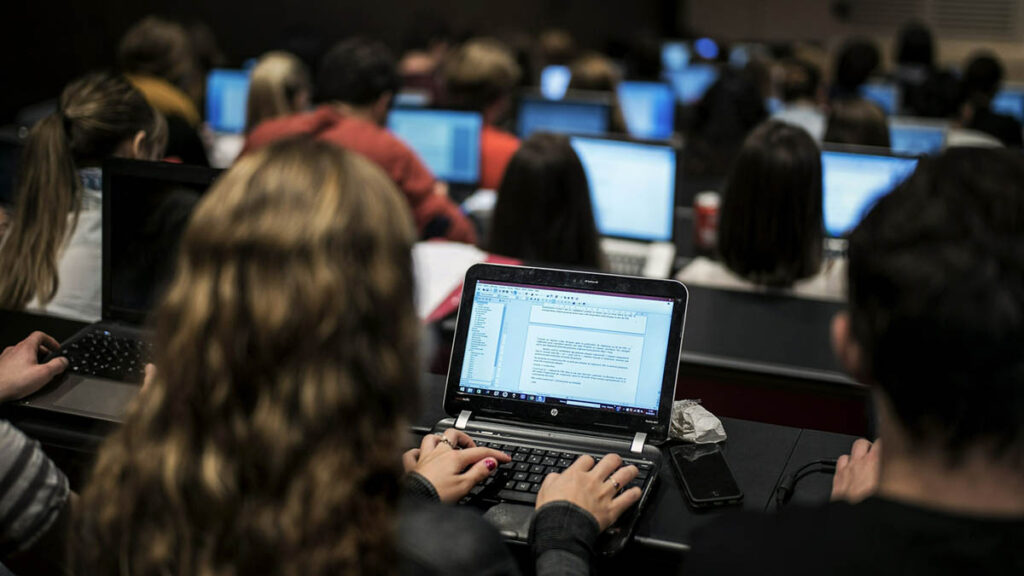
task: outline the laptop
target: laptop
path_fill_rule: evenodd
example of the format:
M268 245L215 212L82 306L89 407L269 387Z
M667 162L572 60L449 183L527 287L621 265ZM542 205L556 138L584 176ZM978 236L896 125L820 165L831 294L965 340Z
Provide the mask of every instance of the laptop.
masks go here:
M668 140L673 136L675 125L675 99L672 87L665 83L656 82L624 81L619 83L617 92L619 102L629 135L635 138L650 140Z
M663 72L670 72L684 69L690 64L691 58L691 50L688 42L680 40L665 40L661 46L661 60Z
M467 433L478 445L502 450L512 456L512 462L500 465L496 473L473 488L460 504L478 507L508 540L526 542L539 485L547 474L563 470L584 453L599 457L615 452L641 472L625 489L636 485L643 489L642 500L603 535L598 549L607 554L617 552L628 542L639 514L647 502L662 463L657 445L667 440L681 348L687 300L687 289L678 281L628 278L603 274L488 264L478 264L467 270L445 390L444 408L449 417L434 425L434 433L454 427Z
M453 184L476 185L480 177L480 142L483 123L481 115L477 112L431 109L392 109L388 116L388 129L413 149L436 176L440 180Z
M144 375L144 366L151 358L150 336L144 324L173 277L178 243L195 205L221 172L213 169L158 162L112 159L103 164L103 227L102 304L101 320L83 329L64 342L57 353L68 358L70 365L67 371L37 393L23 400L22 405L49 411L79 415L114 422L120 421L125 405L136 395Z
M568 93L562 100L549 100L538 94L528 93L521 95L517 113L517 133L523 140L535 132L541 131L565 134L603 135L609 132L611 109L611 95L598 92L574 92Z
M992 111L997 113L1011 116L1019 122L1024 123L1024 85L1012 84L1007 84L996 94L991 103L991 107Z
M902 96L900 86L894 82L878 80L874 80L862 85L859 90L862 97L877 104L889 117L898 114L902 106Z
M679 102L684 105L691 105L702 99L704 95L719 78L719 70L714 64L699 63L690 65L682 69L664 72L664 77L672 87Z
M919 156L937 154L944 148L949 127L949 122L940 120L925 119L908 117L893 117L889 119L890 147L893 152L900 155Z
M911 175L917 167L918 158L897 155L881 149L837 148L823 149L821 156L823 179L823 207L825 231L828 239L840 239L846 237L857 225L878 199L887 194Z
M570 142L580 159L587 176L597 228L602 237L602 246L612 273L665 279L670 276L676 249L673 239L674 225L674 206L677 182L679 149L674 144L645 142L621 139L573 136Z
M548 65L542 69L540 77L540 89L541 93L545 98L553 100L561 100L565 95L571 81L571 72L568 66L562 65Z
M240 153L245 141L244 135L247 121L247 106L250 77L250 71L237 69L214 69L207 75L206 98L206 120L213 134L209 155L211 165L222 168L230 166Z

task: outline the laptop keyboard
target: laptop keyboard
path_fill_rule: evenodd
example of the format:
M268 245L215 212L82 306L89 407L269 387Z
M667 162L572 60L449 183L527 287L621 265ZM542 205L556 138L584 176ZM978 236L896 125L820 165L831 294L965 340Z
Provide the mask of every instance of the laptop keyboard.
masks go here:
M122 336L117 336L106 330L94 330L65 346L59 353L69 359L71 371L78 374L105 378L126 382L143 383L145 364L152 360L152 345L139 339Z
M645 255L641 255L617 253L608 253L607 256L609 265L611 272L615 274L635 276L642 276L645 267L647 259Z
M511 502L533 505L546 474L562 472L584 453L575 451L563 451L526 445L481 441L476 441L477 446L491 448L505 452L513 458L510 462L499 465L497 471L471 489L470 494L462 499L459 503L468 504L490 502ZM637 477L627 485L621 486L622 491L636 486L646 490L655 476L653 462L641 459L623 458L623 466L636 465L639 471ZM595 461L599 461L602 456L591 454Z

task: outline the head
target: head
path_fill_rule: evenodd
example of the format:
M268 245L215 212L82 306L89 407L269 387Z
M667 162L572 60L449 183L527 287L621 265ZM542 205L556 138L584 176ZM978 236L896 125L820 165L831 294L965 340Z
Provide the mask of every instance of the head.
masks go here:
M883 110L873 102L862 98L835 99L831 104L824 141L830 143L890 148L890 136L887 118Z
M809 134L801 128L776 121L768 121L753 131L743 144L733 168L723 195L719 219L718 247L723 263L736 274L756 284L782 288L788 287L798 280L812 276L820 270L823 251L822 174L819 148Z
M588 182L582 164L566 137L547 133L536 133L526 140L510 161L499 189L487 248L494 253L531 262L598 269L602 267L598 235L591 203Z
M496 123L508 109L513 91L518 84L521 74L521 70L510 50L502 43L494 39L478 38L467 42L455 50L449 57L443 68L444 83L449 103L452 107L480 111L488 123Z
M621 75L611 60L605 55L595 52L588 52L573 61L570 67L571 77L569 89L574 90L598 91L614 93L621 79Z
M962 78L962 92L967 100L987 106L1000 88L1004 74L1003 66L995 55L988 53L983 53L973 56L969 61Z
M362 38L354 38L336 44L321 60L316 81L316 100L321 103L338 103L365 110L377 121L383 123L394 95L400 87L400 80L392 53L383 43Z
M80 540L79 572L93 574L378 574L394 572L393 546L401 448L415 393L417 324L412 297L411 247L415 237L411 217L402 197L384 173L364 158L329 145L305 139L278 143L241 160L217 182L197 208L181 242L176 277L156 315L157 377L127 412L125 423L101 448L93 474L82 495L76 533Z
M725 68L717 81L713 84L694 108L692 119L686 131L686 153L683 158L686 175L702 177L723 177L728 173L737 154L747 135L768 117L764 100L756 83L748 72Z
M929 28L921 22L914 21L907 24L899 31L895 56L897 65L920 67L931 69L934 65L934 42L932 34Z
M104 159L111 157L154 159L161 157L167 140L167 130L165 120L123 76L97 72L76 80L65 88L59 100L58 111L38 122L31 131L22 154L13 220L7 236L0 246L0 265L5 272L0 278L0 308L22 309L35 296L42 304L51 301L60 283L57 272L60 250L74 226L75 218L69 224L68 215L77 216L82 196L77 169L100 165Z
M177 23L155 16L149 16L138 22L129 29L122 38L118 50L118 62L122 71L127 74L153 76L163 79L183 89L188 87L196 66L195 57L189 34L184 27Z
M1024 452L1024 283L1024 164L1016 153L1003 150L951 149L939 157L922 159L914 175L875 205L849 238L849 314L839 315L833 325L834 344L841 362L858 380L873 385L881 402L882 425L897 434L910 451L941 456L953 467L968 454L1003 460L1020 469Z
M835 81L836 87L840 92L848 94L856 93L860 86L867 82L870 77L876 72L881 62L879 50L872 41L865 39L854 39L843 45L837 56L835 66Z
M800 102L817 102L820 94L821 73L817 66L808 61L793 58L783 61L780 67L782 72L781 93L782 100L787 103Z
M537 41L541 54L542 59L545 65L567 65L572 61L575 56L576 50L576 43L571 33L567 30L559 28L549 28L540 33Z
M306 67L298 57L286 52L274 51L263 55L251 71L247 108L247 120L246 127L250 130L265 120L302 111L309 107L312 90L309 73Z

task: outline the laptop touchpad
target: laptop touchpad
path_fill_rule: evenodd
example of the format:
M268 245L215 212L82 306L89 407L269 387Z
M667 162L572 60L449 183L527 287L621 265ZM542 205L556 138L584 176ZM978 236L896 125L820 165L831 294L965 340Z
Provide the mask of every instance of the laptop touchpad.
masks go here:
M123 415L126 404L135 397L141 388L141 386L104 380L85 379L55 402L55 406L76 411L87 412L102 415L112 419L120 420Z

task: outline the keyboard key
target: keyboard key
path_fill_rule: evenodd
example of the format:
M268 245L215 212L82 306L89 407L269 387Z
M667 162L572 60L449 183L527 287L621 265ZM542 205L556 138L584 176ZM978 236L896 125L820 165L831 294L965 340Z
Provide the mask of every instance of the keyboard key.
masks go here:
M530 470L531 466L525 462L518 462L520 463L515 463L514 468L515 471L526 471Z
M574 462L578 455L566 452L562 452L559 456L563 459L566 459Z
M546 457L539 463L546 466L555 466L557 463L557 459L553 457Z
M542 474L546 474L546 467L540 464L537 464L530 466L529 471L532 473Z
M531 454L543 456L545 452L544 450L537 448L535 448L531 450Z
M526 481L529 475L525 472L516 472L512 477L514 481Z
M545 470L544 474L559 473L563 470L555 466L549 466L545 468Z
M561 458L557 461L556 465L563 469L569 467L572 463L573 461L569 459L565 458Z
M526 461L531 464L541 464L543 459L543 457L539 455L535 454L532 454L534 455L529 456Z
M512 455L512 460L516 462L522 462L526 460L528 456L524 453L518 452Z
M534 483L531 487L530 492L535 494L539 492L541 485L538 483Z
M531 492L521 492L506 489L498 492L497 497L500 500L510 502L527 504L532 505L536 503L536 494Z
M515 490L522 492L526 492L530 491L531 483L523 481L515 484Z
M539 483L543 481L544 477L543 475L539 474L530 474L526 481L528 481L532 483Z
M545 456L557 458L559 455L559 453L555 451L549 450L545 452Z

